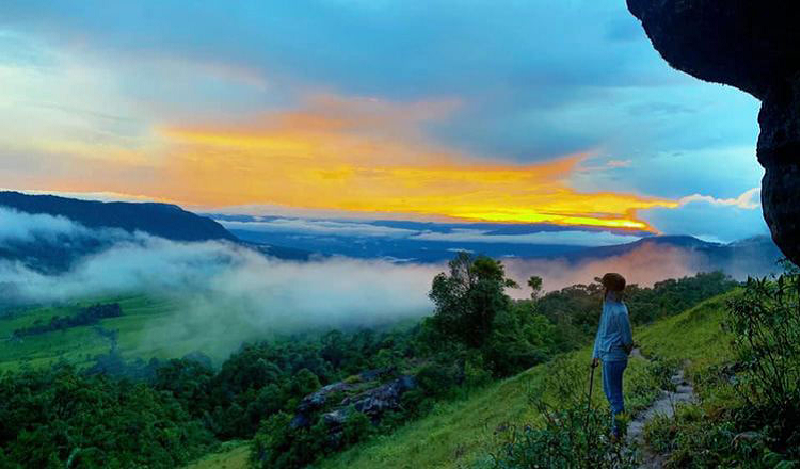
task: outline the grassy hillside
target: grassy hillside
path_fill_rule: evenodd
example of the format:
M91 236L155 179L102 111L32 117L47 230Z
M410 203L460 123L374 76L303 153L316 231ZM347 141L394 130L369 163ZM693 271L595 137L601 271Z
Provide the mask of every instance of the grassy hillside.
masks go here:
M539 389L548 376L568 370L580 380L576 391L587 389L589 352L588 348L553 363L536 367L513 377L473 392L464 399L438 406L429 416L404 426L391 435L375 438L350 450L325 460L318 465L319 469L418 468L454 468L481 467L489 461L488 453L496 448L496 436L512 425L522 425L537 421L536 412L528 401L532 389ZM685 312L634 331L644 355L664 358L663 362L688 361L689 373L726 360L730 353L726 347L727 340L719 325L726 299L735 292L712 298ZM651 364L640 358L632 358L625 379L627 404L630 409L642 408L655 397L659 386L656 377L658 362ZM241 446L229 452L211 455L192 468L221 467L239 469L247 467ZM596 405L605 405L602 393L602 376L596 375L593 399Z
M247 468L250 455L250 446L245 442L236 441L223 444L219 451L205 456L191 464L185 467L185 469L238 469Z
M731 336L722 329L726 301L739 292L734 292L714 297L687 311L638 330L635 338L641 345L642 352L647 356L660 357L667 359L685 361L687 373L691 376L732 359L733 353L730 347Z
M374 467L409 468L448 468L475 467L494 449L494 436L499 426L510 424L522 424L535 421L537 417L528 402L528 391L532 382L543 379L548 371L548 366L540 366L476 393L469 400L443 407L440 413L407 425L393 435L355 448L319 464L320 469L358 469ZM699 370L724 360L730 356L725 335L720 326L726 300L732 293L713 298L685 312L635 331L635 338L646 356L660 357L670 362L689 360L688 371ZM655 391L643 360L634 357L625 376L626 397L628 408L642 407L648 394ZM563 365L589 363L589 348L569 356ZM597 374L593 398L597 404L604 405L601 383L602 377Z
M0 371L18 369L22 366L39 367L51 365L62 358L80 367L92 365L94 355L108 353L110 346L110 340L99 335L94 326L80 326L15 340L10 339L15 329L32 326L38 321L45 324L54 316L74 316L80 308L98 303L118 303L124 312L122 317L100 320L99 327L119 330L118 341L119 350L126 359L139 357L146 360L152 357L165 358L184 355L197 349L196 343L173 336L168 349L164 348L164 342L152 340L154 334L167 335L171 328L173 315L179 313L180 305L176 300L142 295L94 298L63 306L41 307L24 311L6 318L0 318Z

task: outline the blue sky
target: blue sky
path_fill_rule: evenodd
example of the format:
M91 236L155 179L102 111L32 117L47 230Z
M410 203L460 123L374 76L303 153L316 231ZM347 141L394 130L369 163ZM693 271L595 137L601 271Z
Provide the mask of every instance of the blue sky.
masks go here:
M0 37L0 188L62 192L108 192L221 210L234 205L302 213L315 210L378 218L521 222L536 220L575 228L588 219L636 222L655 232L690 234L723 242L766 233L756 190L763 172L755 159L758 101L730 87L703 83L670 68L656 53L622 0L437 1L419 2L329 0L280 2L4 2Z

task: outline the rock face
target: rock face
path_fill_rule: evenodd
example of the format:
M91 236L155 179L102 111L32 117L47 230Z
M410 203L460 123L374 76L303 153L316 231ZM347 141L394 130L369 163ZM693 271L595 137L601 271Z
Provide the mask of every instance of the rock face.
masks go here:
M767 170L762 182L762 203L765 217L774 241L792 262L800 263L800 46L800 2L781 0L627 0L628 10L641 21L645 31L656 49L670 65L699 79L732 85L750 94L763 102L758 118L760 129L757 147L758 162Z
M357 388L349 383L339 382L321 388L315 392L305 396L298 406L296 414L290 423L291 428L308 426L311 422L310 415L314 412L322 408L332 396L343 393L347 393L352 391Z
M391 382L348 398L342 401L341 405L346 406L352 405L356 410L365 414L371 418L376 423L387 410L395 410L400 407L401 399L403 393L416 387L416 380L414 376L408 375L404 375Z
M375 381L381 377L395 373L396 369L381 369L362 372L358 376L362 384L352 384L344 382L340 382L328 385L306 396L299 404L295 415L290 424L292 428L303 427L311 425L313 413L324 410L327 406L328 411L321 416L331 428L338 429L346 422L352 408L366 415L375 423L379 422L385 411L400 409L401 399L404 392L417 388L416 378L412 375L402 375L382 385Z

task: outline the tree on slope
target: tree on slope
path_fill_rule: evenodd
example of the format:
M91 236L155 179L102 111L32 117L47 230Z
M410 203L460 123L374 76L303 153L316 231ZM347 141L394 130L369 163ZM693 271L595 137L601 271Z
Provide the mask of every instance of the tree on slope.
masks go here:
M434 278L430 296L435 305L433 324L440 332L473 348L480 348L491 334L495 318L499 312L510 308L511 298L503 292L506 287L518 287L514 281L505 277L504 269L501 262L484 256L475 257L463 252L449 262L449 273L441 273Z

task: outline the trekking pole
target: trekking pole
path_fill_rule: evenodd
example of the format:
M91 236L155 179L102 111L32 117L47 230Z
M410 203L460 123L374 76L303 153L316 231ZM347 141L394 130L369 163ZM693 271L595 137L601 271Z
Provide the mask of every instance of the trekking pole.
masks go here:
M591 400L593 392L593 387L594 375L596 367L594 364L591 366L590 379L589 389L588 400L588 412L591 412Z
M590 468L592 466L591 462L592 458L591 456L592 448L592 436L589 432L589 428L591 416L591 409L593 389L594 376L596 367L593 361L591 368L590 375L589 390L587 402L587 412L585 428L585 432L587 439L587 462Z
M588 429L589 417L590 412L591 414L591 409L593 389L594 375L596 367L593 362L590 373L589 391L588 395L587 416L587 427Z

